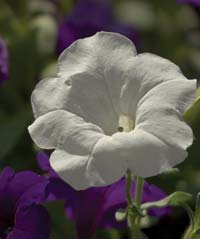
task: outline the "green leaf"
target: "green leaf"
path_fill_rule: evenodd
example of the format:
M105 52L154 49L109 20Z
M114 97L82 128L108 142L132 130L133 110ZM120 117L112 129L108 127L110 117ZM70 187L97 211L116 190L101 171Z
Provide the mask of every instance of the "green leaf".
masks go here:
M192 238L195 239L200 239L200 235L196 235Z
M13 117L14 118L8 120L7 117L3 120L0 121L0 133L1 131L0 138L0 143L1 147L0 154L0 159L4 158L13 148L19 141L20 138L23 134L24 133L31 118L31 113L28 111L23 111Z
M161 200L153 202L150 202L142 204L141 208L142 210L146 210L153 207L159 207L159 208L167 206L180 206L189 201L192 199L192 195L188 193L183 192L179 191L181 192L176 192Z
M94 235L93 239L102 239L100 238L109 239L121 239L120 233L121 232L115 229L107 229L101 230L103 229L97 229L96 234L97 235Z
M28 99L36 83L36 79L37 79L39 75L44 63L40 59L37 47L37 32L33 30L28 28L27 24L19 24L19 30L16 30L16 34L12 34L15 36L10 37L9 43L9 47L10 75L10 80L6 83L6 87L7 93L17 94L18 97L22 98L23 101Z
M183 239L200 239L200 207L200 193L198 193L196 201L195 212L192 211L191 208L186 205L184 205L184 208L187 212L190 219L190 224L188 228L187 229L184 234Z
M64 213L64 202L62 201L58 201L54 202L50 202L45 205L47 208L49 212L51 217L52 225L51 239L71 238L75 238L73 225L72 224L66 217Z
M118 209L116 213L115 212L115 217L117 221L124 221L126 219L127 215L127 210L125 209Z
M38 17L32 18L34 19L30 22L31 28L32 29L36 31L36 40L37 46L39 53L43 56L50 57L54 54L56 42L57 30L57 24L54 17L46 14L47 15L39 15Z
M7 2L12 9L15 13L16 15L17 13L18 17L26 16L27 15L28 1L26 0L19 0L17 1L7 0Z

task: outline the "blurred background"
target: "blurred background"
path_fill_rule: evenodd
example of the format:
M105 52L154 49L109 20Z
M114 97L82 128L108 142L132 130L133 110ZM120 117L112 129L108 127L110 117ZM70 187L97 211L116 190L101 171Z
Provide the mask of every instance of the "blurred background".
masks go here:
M78 1L72 0L0 0L0 72L0 118L0 169L9 164L17 171L29 169L42 174L36 162L36 155L39 150L33 143L27 131L27 127L33 120L30 101L31 93L38 81L46 77L56 75L56 62L59 54L75 40L89 36L100 30L118 32L128 37L134 42L139 53L144 52L151 52L169 59L178 65L189 79L200 78L200 1L172 0L167 1L153 0L112 0L82 0ZM154 178L150 178L149 181L159 186L169 194L178 189L195 194L200 191L200 144L198 139L200 134L197 120L195 127L195 142L189 150L188 159L179 166L180 172L169 175L164 175ZM161 219L159 223L148 229L143 230L152 238L179 238L188 222L187 216L182 209L175 209L171 216ZM73 238L73 224L69 221L54 212L59 210L54 205L50 210L54 224L52 239ZM114 230L99 230L95 238L128 238L128 231L119 231ZM65 233L55 227L60 222L65 224Z

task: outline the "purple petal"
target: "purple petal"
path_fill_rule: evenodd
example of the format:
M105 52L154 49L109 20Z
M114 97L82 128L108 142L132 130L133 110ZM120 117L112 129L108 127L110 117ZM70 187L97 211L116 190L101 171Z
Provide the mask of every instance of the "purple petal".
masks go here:
M71 201L73 201L76 193L76 191L70 186L61 179L60 179L56 173L51 167L49 161L49 156L44 152L42 151L37 154L37 158L38 166L49 174L45 175L48 179L49 183L47 186L46 191L48 196L47 201L62 200L66 199L66 198Z
M26 192L22 194L20 198L19 198L17 202L16 207L20 208L26 206L30 206L30 205L42 203L46 201L47 199L47 194L48 196L47 190L47 186L49 183L46 179L45 181L38 183L29 188Z
M5 44L3 40L1 38L0 40L0 83L1 83L8 79L8 52Z
M0 191L5 190L6 190L7 185L11 180L13 178L15 174L14 170L13 169L9 167L5 167L1 173L0 176Z
M109 186L106 191L106 200L104 204L104 211L108 210L108 209L125 203L125 208L126 206L126 200L125 189L126 185L125 178L124 178ZM134 195L135 185L134 183L132 186L133 195Z
M14 228L12 232L10 233L6 239L33 239L32 235L31 235L25 231L18 229ZM34 239L36 239L35 237Z
M23 196L24 192L25 193L35 188L33 186L37 187L40 183L47 183L47 181L44 177L37 175L37 174L30 171L24 171L22 172L16 173L15 175L7 186L7 190L12 198L13 199L16 201L20 199L19 198Z
M101 220L103 212L103 208L105 197L104 199L106 187L101 187L103 188L92 188L82 191L78 191L77 190L75 199L72 201L66 201L70 204L67 204L67 212L69 213L71 209L71 218L73 218L75 222L76 230L78 239L90 239L98 226L100 220Z
M121 34L127 37L131 40L137 45L135 46L139 46L139 45L141 41L141 39L138 33L133 27L128 24L123 23L119 22L114 22L114 21L110 23L105 30L107 31L120 33Z
M13 203L10 203L10 201L8 197L0 195L0 231L14 224L14 219L15 207Z
M66 199L71 202L73 202L75 199L76 195L76 191L62 180L59 178L50 178L49 181L49 183L47 187L47 193L48 197L47 201L62 200L66 200Z
M74 42L78 37L73 29L66 21L60 23L58 29L57 42L56 47L56 51L58 55L66 48Z
M199 7L200 5L200 0L177 0L178 3L189 4L194 5L192 6Z
M133 40L136 44L140 41L138 35L134 29L128 25L116 22L114 18L112 8L111 1L107 0L79 0L73 10L65 20L60 23L58 32L57 41L57 53L59 54L67 47L73 42L78 39L90 36L94 34L99 31L112 31L117 32L123 34Z
M40 169L45 171L48 172L49 176L54 177L58 177L56 173L51 167L49 161L49 157L44 151L40 151L37 155L37 157L36 157L38 165Z
M50 235L50 230L51 226L50 219L49 215L46 209L42 206L38 205L35 205L30 207L26 207L17 211L15 220L16 220L15 226L13 230L6 239L49 239Z
M79 0L71 13L64 21L60 23L58 31L57 44L57 53L59 54L67 47L73 42L78 39L90 36L101 30L110 22L112 13L112 9L108 1L104 0Z
M46 198L46 188L49 182L46 178L40 176L30 171L27 171L16 173L9 167L6 167L0 175L0 238L3 234L3 238L9 233L8 239L13 239L24 238L28 239L47 238L47 229L45 229L45 225L49 228L48 218L47 218L45 209L42 206L34 205L44 201ZM34 226L34 230L38 228L37 232L40 234L36 234L32 233ZM44 225L41 224L42 220L46 220ZM25 205L31 205L31 206L24 208ZM13 230L10 233L10 227ZM22 218L24 221L22 224ZM43 234L43 229L45 230Z
M69 22L78 27L82 26L92 26L101 27L106 25L111 21L113 17L112 12L112 8L111 1L107 0L80 0L76 2L78 3L77 4L71 13L69 17Z
M5 228L10 225L12 225L14 222L14 218L15 202L12 200L11 199L9 194L7 190L7 186L15 175L14 171L9 167L7 167L1 172L0 177L0 227L1 229Z
M6 167L0 175L0 228L5 228L10 225L14 224L14 218L15 212L17 207L21 207L25 205L30 205L34 203L44 202L46 194L46 187L48 183L48 180L30 171L27 171L16 173L10 168Z
M49 157L44 151L40 151L37 155L37 157L36 157L38 165L42 170L47 171L51 170L51 167L49 161Z

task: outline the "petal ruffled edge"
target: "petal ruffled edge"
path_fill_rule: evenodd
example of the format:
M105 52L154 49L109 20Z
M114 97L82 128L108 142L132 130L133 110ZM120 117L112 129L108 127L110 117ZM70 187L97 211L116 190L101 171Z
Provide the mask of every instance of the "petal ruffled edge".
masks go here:
M50 159L50 163L52 167L62 179L63 180L69 184L74 188L77 190L82 190L92 186L91 182L93 181L90 175L88 174L87 169L89 155L73 155L65 151L66 150L56 149L51 155Z
M98 32L93 36L77 40L69 47L63 51L58 60L58 75L68 77L75 74L87 71L89 66L94 64L94 60L96 56L100 56L105 60L100 60L105 64L109 63L111 58L122 61L124 59L135 56L137 53L135 46L131 40L120 34L111 32L107 32L101 31L103 32ZM120 57L123 56L123 59Z

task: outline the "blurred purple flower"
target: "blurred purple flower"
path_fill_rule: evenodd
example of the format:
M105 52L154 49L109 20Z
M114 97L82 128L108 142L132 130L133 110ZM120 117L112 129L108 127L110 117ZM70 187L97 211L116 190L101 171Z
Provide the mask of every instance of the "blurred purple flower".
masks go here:
M177 0L178 4L179 3L189 4L195 7L200 7L200 0Z
M126 222L120 222L116 221L115 216L115 212L120 208L126 208L127 204L126 202L125 189L125 180L124 178L113 184L108 186L102 187L94 187L84 190L76 191L58 177L51 167L49 163L49 158L44 152L40 152L37 156L38 163L41 169L47 171L50 182L48 189L49 196L49 200L63 199L66 200L66 204L65 208L67 217L75 222L76 230L78 239L90 239L94 233L97 228L114 228L121 229L126 227ZM147 202L159 200L167 196L166 194L157 187L149 184L145 182L144 184L142 196L142 202ZM170 213L171 209L167 207L160 209L153 209L149 210L148 214L157 217L161 217ZM135 186L133 183L132 190L132 194L134 196Z
M0 84L6 80L8 79L8 52L5 44L3 40L0 37Z
M112 10L112 6L109 0L78 0L76 6L68 16L60 23L58 31L57 44L57 53L59 54L74 41L78 39L90 36L94 34L99 31L111 31L116 32L122 34L126 36L130 39L138 46L139 41L139 37L137 33L133 27L127 24L121 23L114 18Z
M0 239L48 239L50 234L50 219L48 213L44 207L38 204L44 201L45 197L45 190L48 183L48 180L43 177L36 174L30 171L26 171L15 173L10 167L6 167L0 174Z

